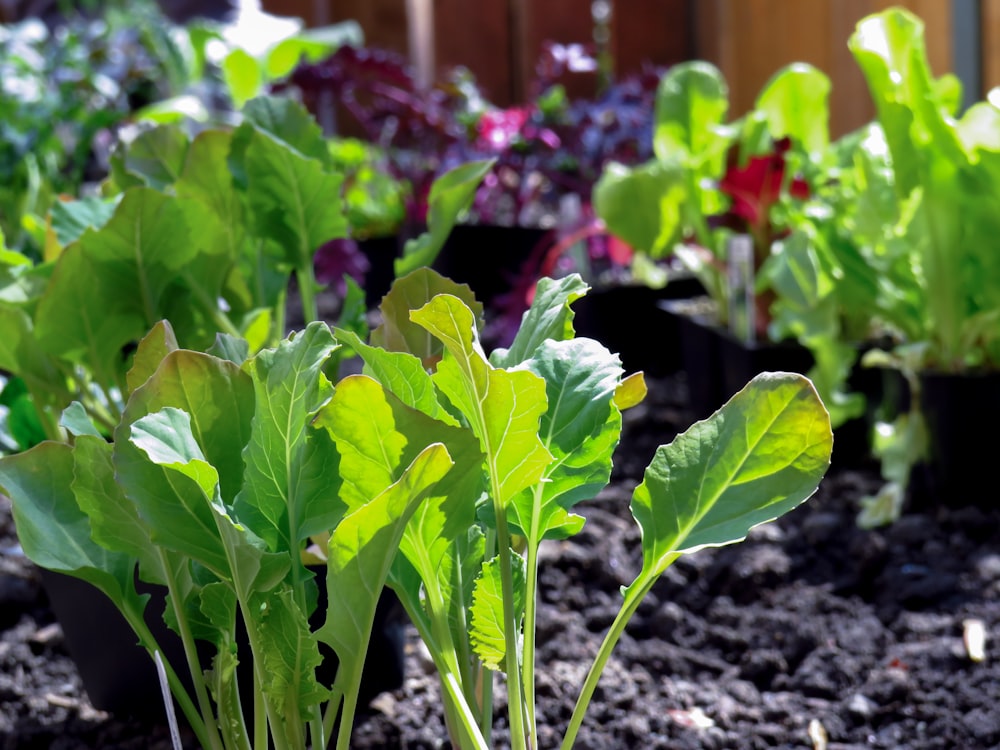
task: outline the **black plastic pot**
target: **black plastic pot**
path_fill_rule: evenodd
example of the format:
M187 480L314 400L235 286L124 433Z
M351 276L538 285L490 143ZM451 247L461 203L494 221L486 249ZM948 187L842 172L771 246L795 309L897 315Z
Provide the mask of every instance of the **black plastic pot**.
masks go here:
M549 240L550 230L532 227L462 224L454 227L432 266L438 272L456 282L468 284L478 300L489 308L499 296L511 291L526 261Z
M954 507L975 506L992 509L1000 506L1000 485L997 481L998 442L996 432L1000 419L1000 372L954 374L935 372L924 372L919 375L920 389L920 407L927 426L929 455L924 470L928 493L925 501L933 504Z
M707 315L691 309L690 304L668 304L664 307L675 319L678 327L682 361L689 392L689 408L694 419L702 419L712 414L741 389L756 375L766 371L784 371L806 373L813 365L812 353L796 342L743 342L718 325Z
M67 650L75 662L91 705L118 716L163 721L165 713L155 666L127 622L107 597L89 583L67 575L40 569L42 580L51 608L62 628ZM379 602L359 697L359 705L364 706L382 692L394 690L403 684L405 614L394 592L385 588ZM150 596L146 611L146 623L183 682L191 689L182 642L164 623L165 588L137 581L137 590ZM315 618L326 616L325 568L314 568L319 586L319 601L312 627L322 624ZM334 681L338 662L335 653L329 652L318 671L320 682L329 685ZM250 661L246 659L239 672L241 687L247 697L244 706L252 707ZM208 665L212 647L203 643L201 664ZM236 637L246 644L245 633Z
M694 278L678 278L669 282L665 287L657 289L641 285L628 285L593 290L573 304L575 329L578 336L596 339L613 352L619 354L626 372L642 371L651 376L665 376L678 372L683 364L680 342L680 325L676 316L670 314L660 303L664 301L692 297L704 294L703 286Z
M379 305L383 296L388 292L395 278L394 262L401 255L402 243L398 235L388 235L363 239L358 241L358 246L369 262L369 269L365 275L365 282L366 304L369 309Z
M692 305L690 301L676 301L663 304L678 328L681 360L687 386L690 415L695 420L708 417L759 373L769 371L785 371L807 374L814 364L814 358L807 348L794 341L746 343L736 338L727 330L719 326L706 312L706 304ZM907 407L898 403L900 398L907 398L902 377L896 371L879 368L867 368L860 366L860 356L848 380L848 389L864 395L867 405L863 414L836 427L834 431L833 465L858 467L873 460L871 432L886 397L893 399L896 412Z

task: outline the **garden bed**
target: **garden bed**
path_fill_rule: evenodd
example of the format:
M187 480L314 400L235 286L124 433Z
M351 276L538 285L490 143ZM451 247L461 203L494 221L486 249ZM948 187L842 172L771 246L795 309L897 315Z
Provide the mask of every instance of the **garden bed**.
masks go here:
M813 499L777 521L754 530L746 543L689 555L670 568L634 617L605 673L575 747L584 748L740 749L745 748L964 748L990 748L1000 744L1000 664L988 638L984 661L971 660L962 637L967 620L980 620L989 635L1000 623L1000 511L956 510L906 515L890 528L863 532L853 524L860 498L878 489L878 472L874 467L831 470ZM688 425L681 377L653 380L646 404L629 411L611 486L597 499L579 506L589 524L572 540L549 543L541 568L538 695L541 748L556 747L586 667L617 610L619 587L630 582L640 563L638 531L627 510L630 495L655 447ZM166 728L115 719L90 707L49 610L36 572L17 552L7 501L0 498L0 748L170 748ZM407 680L402 690L380 696L355 731L355 748L433 748L447 746L433 671L412 634L407 647ZM497 726L496 746L506 745L503 726Z

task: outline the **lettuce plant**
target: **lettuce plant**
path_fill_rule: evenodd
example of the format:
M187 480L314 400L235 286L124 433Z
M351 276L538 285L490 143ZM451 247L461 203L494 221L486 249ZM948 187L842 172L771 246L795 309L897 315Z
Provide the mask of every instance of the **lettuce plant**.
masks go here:
M0 461L0 483L11 497L21 545L37 564L88 580L110 597L135 629L141 645L154 657L162 652L143 622L146 600L135 592L134 576L167 587L165 619L185 643L188 664L164 666L175 699L205 748L348 748L375 605L384 583L394 588L430 652L441 678L443 708L454 747L491 748L495 675L506 681L511 747L538 747L535 704L535 631L540 546L578 533L585 520L573 510L607 484L621 428L621 411L644 396L641 376L624 377L618 358L597 342L573 336L571 303L588 290L578 277L544 281L511 347L486 355L478 339L482 310L467 288L420 268L397 281L381 307L385 322L364 341L355 333L315 322L251 356L246 342L223 334L207 353L177 347L170 324L161 321L140 341L128 377L128 399L109 443L90 422L73 414L71 442L47 442ZM630 503L642 533L642 563L588 673L562 743L571 747L608 656L640 602L666 568L683 553L741 540L754 525L773 519L810 497L828 466L832 440L828 414L809 381L799 374L761 374L714 415L658 449ZM332 383L325 374L331 357L345 345L364 359L364 372ZM317 680L321 643L333 649L340 662L332 685ZM305 561L324 564L327 609L317 614L317 583ZM238 663L253 670L253 693L240 693L234 676ZM200 663L195 646L200 640L215 648L210 662ZM188 669L195 687L190 695L177 676ZM236 638L238 621L246 627L247 643Z

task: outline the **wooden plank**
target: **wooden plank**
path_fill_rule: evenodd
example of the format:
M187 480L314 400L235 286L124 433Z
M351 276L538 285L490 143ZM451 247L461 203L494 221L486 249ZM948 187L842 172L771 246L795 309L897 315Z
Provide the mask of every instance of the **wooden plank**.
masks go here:
M695 57L697 47L694 34L693 14L690 3L686 0L628 0L628 4L618 3L612 16L613 40L616 74L622 76L639 71L646 62L660 66L669 66Z
M506 0L478 0L475 4L463 0L435 0L436 63L439 76L455 66L464 66L470 70L487 99L498 106L509 106L513 100L511 54L511 29Z
M929 61L936 75L951 71L952 42L951 3L939 0L738 0L701 0L696 4L694 24L698 48L695 57L710 60L721 68L730 86L731 116L741 115L751 108L761 89L780 68L794 61L810 62L831 77L831 135L836 138L870 121L875 114L863 77L847 46L848 40L859 20L869 14L893 6L906 7L924 20ZM986 0L995 14L996 39L1000 42L1000 0ZM999 55L995 64L995 80L1000 81L1000 59Z

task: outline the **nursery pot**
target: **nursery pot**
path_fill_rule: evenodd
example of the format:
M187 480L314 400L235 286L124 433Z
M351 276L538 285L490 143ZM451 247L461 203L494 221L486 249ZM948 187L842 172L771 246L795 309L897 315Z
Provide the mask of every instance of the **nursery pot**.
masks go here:
M920 407L926 423L928 438L928 457L924 468L928 494L927 501L934 504L954 507L977 506L991 509L1000 507L1000 486L997 482L998 443L995 429L1000 422L1000 372L972 373L959 374L927 371L920 374Z
M155 665L122 615L106 596L91 584L74 577L40 568L41 577L52 611L61 625L67 650L75 663L91 704L96 708L123 717L162 721L165 713ZM380 693L396 689L403 684L403 655L405 616L395 593L385 588L379 601L361 685L359 705L364 706ZM162 617L166 604L164 587L136 580L137 591L150 596L145 613L145 622L189 691L192 686L187 671L184 650L179 636L167 627ZM313 628L318 627L326 609L325 567L315 567L320 600L314 615ZM251 707L251 659L245 658L238 673L242 690L247 697L243 705ZM331 652L318 670L319 681L329 685L336 678L337 656ZM212 652L210 644L198 643L202 664L207 664ZM245 631L237 634L241 649L248 649Z
M454 226L433 265L435 270L454 281L469 285L478 300L488 307L500 296L510 291L523 267L535 251L541 252L549 234L549 230L533 227L467 224Z
M395 234L365 238L358 241L358 246L369 262L369 269L365 275L365 284L366 306L370 309L378 306L381 302L383 296L388 293L395 278L394 262L401 255L401 242L399 237Z
M591 291L573 304L575 329L578 336L596 339L621 358L624 369L628 372L642 371L651 376L665 376L678 372L682 365L679 324L677 318L666 311L660 303L667 300L693 297L705 293L702 284L692 277L683 277L672 280L663 288L653 288L639 284L608 287Z
M681 355L689 392L689 407L694 420L708 417L748 383L756 375L766 371L783 371L806 373L813 363L812 353L796 342L743 342L716 323L703 299L664 303L665 307L675 318L678 326Z

